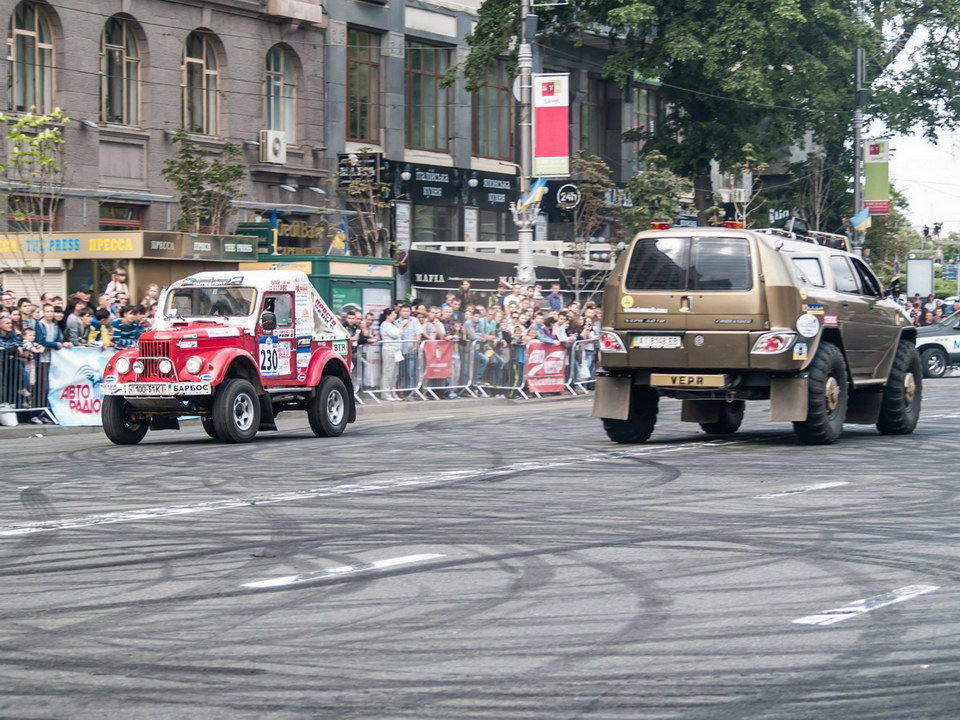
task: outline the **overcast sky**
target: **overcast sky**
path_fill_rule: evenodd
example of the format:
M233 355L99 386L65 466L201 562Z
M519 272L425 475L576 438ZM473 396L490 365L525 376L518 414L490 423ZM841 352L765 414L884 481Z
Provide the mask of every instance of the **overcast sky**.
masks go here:
M960 133L944 133L936 146L920 136L891 138L892 157L890 171L892 184L905 194L910 204L908 213L911 223L918 229L925 224L931 226L938 221L944 222L942 234L952 231L960 233Z

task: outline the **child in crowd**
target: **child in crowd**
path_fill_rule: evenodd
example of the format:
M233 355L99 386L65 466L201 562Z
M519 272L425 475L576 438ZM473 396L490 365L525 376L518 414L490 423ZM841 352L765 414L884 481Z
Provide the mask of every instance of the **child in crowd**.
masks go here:
M141 334L145 331L137 318L144 312L142 306L129 305L121 309L121 317L113 322L112 326L113 332L113 341L116 347L121 348L128 348L135 347Z

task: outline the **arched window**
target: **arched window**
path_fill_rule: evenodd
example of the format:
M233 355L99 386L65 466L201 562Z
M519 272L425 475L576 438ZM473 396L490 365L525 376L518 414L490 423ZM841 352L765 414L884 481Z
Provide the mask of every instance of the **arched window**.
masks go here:
M219 80L217 56L212 37L207 33L194 31L188 37L185 44L182 71L183 99L183 126L188 132L215 136L218 132L218 90Z
M101 104L100 119L105 122L127 125L139 125L140 51L131 22L113 17L106 22L101 39Z
M24 0L16 6L10 22L8 37L8 73L9 107L15 111L26 112L33 109L40 114L51 112L54 108L54 44L47 9L29 0Z
M267 129L285 131L287 142L294 142L296 133L296 85L297 75L294 56L290 51L279 46L273 46L266 55L265 94L265 117Z

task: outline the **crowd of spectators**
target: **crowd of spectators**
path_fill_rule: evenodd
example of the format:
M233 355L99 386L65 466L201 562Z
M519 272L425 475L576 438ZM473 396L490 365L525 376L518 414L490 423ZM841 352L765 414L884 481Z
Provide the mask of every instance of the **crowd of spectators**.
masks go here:
M78 290L65 299L53 293L44 293L37 299L19 296L7 289L0 294L0 405L17 409L45 407L50 363L54 352L73 347L133 347L143 332L151 327L156 313L159 294L158 286L150 285L141 303L131 303L125 269L117 268L102 292L94 299L92 291L86 288ZM38 414L31 420L39 423L47 420L44 415Z
M960 297L949 304L942 300L938 299L931 293L924 301L918 293L911 298L902 297L898 299L905 312L909 317L914 326L921 327L940 324L947 317L956 312L960 311Z
M463 281L458 290L447 294L441 305L428 305L416 300L409 303L399 300L377 318L370 312L362 317L355 309L346 313L345 324L356 340L362 382L379 390L381 399L394 400L409 396L406 391L418 385L418 374L422 369L421 340L441 340L454 343L452 379L436 385L457 388L466 385L487 385L493 388L515 388L522 384L527 345L532 341L571 349L579 340L595 340L599 332L599 309L593 299L583 303L565 299L558 284L554 283L546 294L539 285L500 284L496 293L474 293L468 281ZM581 343L581 352L571 355L576 366L570 368L573 375L585 379L593 375L595 356L594 343ZM377 353L379 371L376 377L370 377L370 361L372 349ZM453 389L442 394L447 397L458 397ZM376 348L364 348L372 343Z

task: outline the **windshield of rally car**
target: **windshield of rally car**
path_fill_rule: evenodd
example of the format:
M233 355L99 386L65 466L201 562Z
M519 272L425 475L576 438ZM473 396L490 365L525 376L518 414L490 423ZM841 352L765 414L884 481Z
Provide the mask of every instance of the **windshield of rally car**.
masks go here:
M235 286L217 287L205 287L185 286L173 289L168 293L164 313L167 318L216 317L229 317L250 316L255 305L256 288Z

